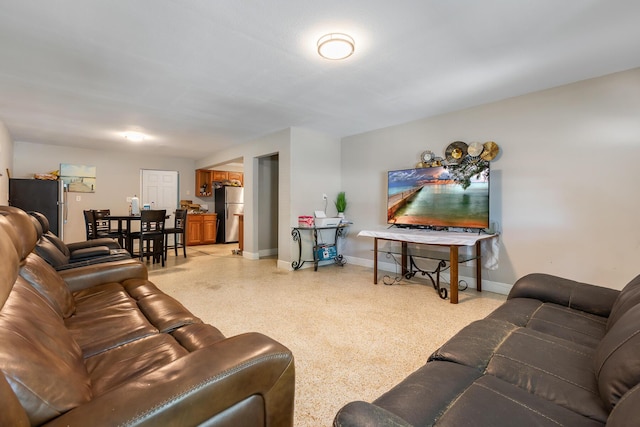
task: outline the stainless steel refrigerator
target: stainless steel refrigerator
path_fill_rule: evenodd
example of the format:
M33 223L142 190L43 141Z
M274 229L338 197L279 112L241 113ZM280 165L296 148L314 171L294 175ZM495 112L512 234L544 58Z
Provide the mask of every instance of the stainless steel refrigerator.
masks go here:
M44 180L11 178L9 181L9 205L18 207L26 211L37 211L43 214L49 222L51 232L52 232L62 239L64 238L64 225L67 219L66 189L62 180Z
M216 239L216 243L227 243L238 242L239 230L239 219L238 214L244 214L243 191L243 187L224 186L219 188L215 189L214 196L215 211L217 215L218 225L218 229Z

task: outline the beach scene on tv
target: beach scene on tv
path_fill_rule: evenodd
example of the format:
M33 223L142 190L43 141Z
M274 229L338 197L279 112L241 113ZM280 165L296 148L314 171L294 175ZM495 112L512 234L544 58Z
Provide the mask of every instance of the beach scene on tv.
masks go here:
M387 222L391 224L414 226L477 228L489 228L489 172L472 177L470 185L465 189L460 183L455 180L451 172L444 167L429 167L392 171L388 171L388 187Z

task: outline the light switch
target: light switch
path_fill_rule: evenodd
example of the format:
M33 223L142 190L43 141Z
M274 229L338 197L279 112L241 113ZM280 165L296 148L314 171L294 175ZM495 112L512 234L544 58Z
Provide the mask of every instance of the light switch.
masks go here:
M76 195L76 201L79 202L81 201L81 197L80 195Z

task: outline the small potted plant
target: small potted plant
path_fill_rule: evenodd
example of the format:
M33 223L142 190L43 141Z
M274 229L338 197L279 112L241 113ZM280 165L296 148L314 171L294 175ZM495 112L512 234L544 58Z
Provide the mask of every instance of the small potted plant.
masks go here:
M339 217L344 218L344 213L346 209L347 205L346 196L344 191L338 193L337 197L334 203L337 210L338 214Z

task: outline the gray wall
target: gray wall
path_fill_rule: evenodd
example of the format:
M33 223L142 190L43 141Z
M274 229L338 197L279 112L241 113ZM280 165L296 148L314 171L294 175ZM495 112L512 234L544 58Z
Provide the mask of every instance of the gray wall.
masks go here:
M501 147L502 153L491 165L491 214L502 230L499 269L485 272L483 277L498 286L512 284L518 277L531 272L553 273L614 288L620 288L639 273L640 231L636 225L640 204L638 161L640 155L640 68L560 87L456 112L344 138L342 142L342 186L350 197L347 216L355 222L347 246L347 254L353 262L372 266L372 239L356 237L358 230L385 227L386 175L388 170L414 167L422 151L428 149L441 154L451 141L495 141ZM462 269L461 274L474 277L469 267Z
M60 163L80 164L96 166L96 193L69 193L69 218L65 230L65 241L70 242L84 240L86 236L82 210L88 209L102 209L109 208L115 214L127 214L129 205L126 196L140 195L140 169L175 170L179 172L180 187L179 189L180 199L193 199L195 183L194 160L136 154L84 149L22 142L15 142L14 149L13 177L22 178L32 178L34 173L50 172L59 169Z

